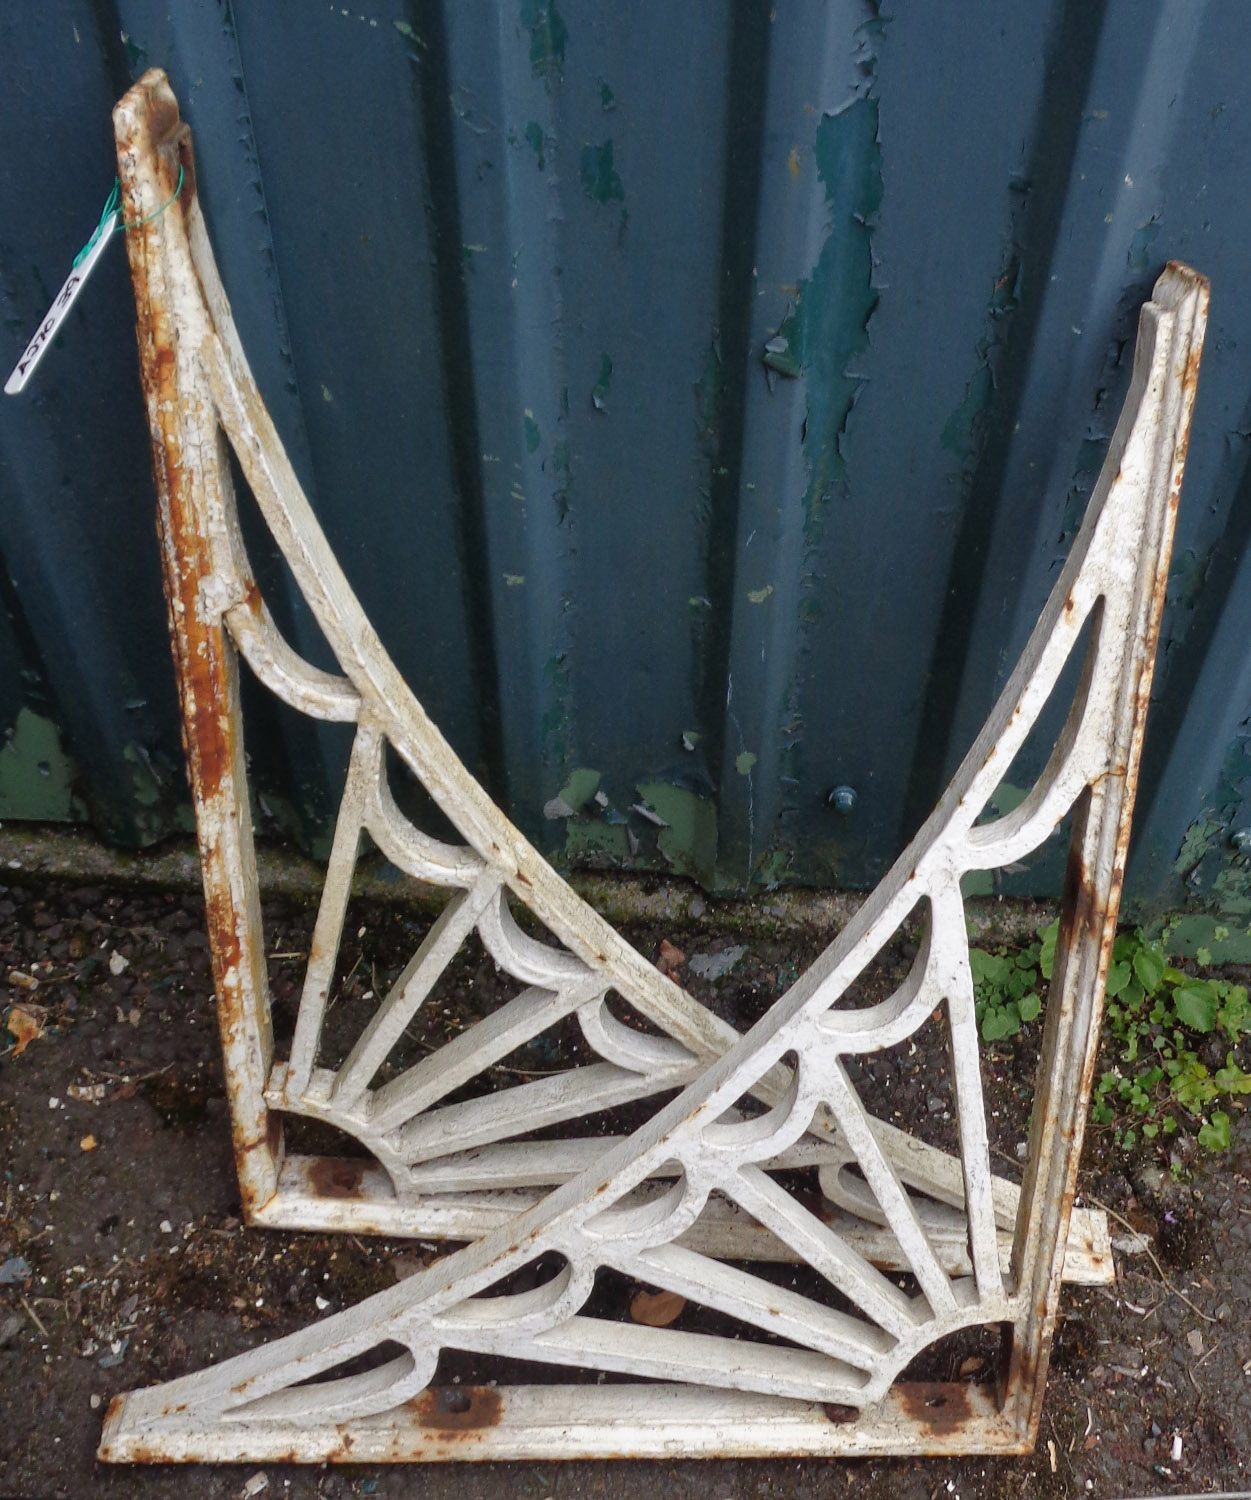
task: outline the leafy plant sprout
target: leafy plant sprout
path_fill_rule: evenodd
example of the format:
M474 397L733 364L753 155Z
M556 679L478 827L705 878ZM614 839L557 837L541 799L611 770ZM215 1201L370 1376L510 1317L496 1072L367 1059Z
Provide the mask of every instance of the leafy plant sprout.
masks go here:
M1118 1146L1127 1151L1142 1141L1175 1136L1184 1122L1197 1123L1196 1139L1201 1147L1221 1151L1230 1145L1229 1112L1213 1106L1235 1096L1251 1094L1251 1075L1235 1057L1241 1041L1251 1033L1251 1005L1246 987L1222 978L1190 974L1168 962L1168 929L1151 939L1141 929L1116 936L1108 972L1105 1035L1117 1061L1095 1081L1091 1111L1092 1122L1113 1129ZM983 1038L990 1042L1014 1036L1039 1017L1042 1007L1041 984L1051 978L1059 921L1037 930L1037 941L1022 949L969 950L978 1020ZM1217 1034L1226 1045L1224 1065L1213 1070L1198 1057L1199 1039ZM1200 964L1210 963L1210 952L1199 950Z

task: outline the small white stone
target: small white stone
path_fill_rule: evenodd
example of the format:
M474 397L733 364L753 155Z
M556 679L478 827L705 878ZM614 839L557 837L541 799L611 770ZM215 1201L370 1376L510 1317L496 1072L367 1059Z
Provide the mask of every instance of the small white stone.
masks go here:
M172 1233L173 1227L171 1222L167 1219L163 1219L159 1225L160 1232L165 1234Z

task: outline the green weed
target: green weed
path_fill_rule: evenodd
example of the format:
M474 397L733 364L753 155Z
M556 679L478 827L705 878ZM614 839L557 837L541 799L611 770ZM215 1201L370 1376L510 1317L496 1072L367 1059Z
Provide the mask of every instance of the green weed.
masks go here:
M1108 972L1105 1025L1119 1060L1094 1085L1091 1120L1112 1128L1122 1149L1177 1134L1187 1116L1202 1147L1221 1151L1229 1145L1230 1121L1227 1111L1211 1107L1229 1097L1251 1094L1251 1075L1235 1059L1235 1048L1251 1031L1251 1006L1245 986L1186 973L1169 964L1164 939L1152 940L1141 931L1116 936ZM970 950L978 1023L987 1042L1013 1035L1041 1011L1040 982L1051 979L1058 922L1039 930L1037 942L1022 950ZM1218 1033L1227 1044L1224 1066L1212 1070L1201 1061L1195 1048L1197 1039Z

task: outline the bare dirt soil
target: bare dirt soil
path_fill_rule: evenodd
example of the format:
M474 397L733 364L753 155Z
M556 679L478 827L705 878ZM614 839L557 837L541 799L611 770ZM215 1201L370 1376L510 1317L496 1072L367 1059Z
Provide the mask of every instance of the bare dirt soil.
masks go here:
M502 1464L408 1469L267 1467L110 1468L94 1462L103 1414L113 1394L194 1370L359 1300L429 1260L432 1244L254 1230L241 1227L220 1068L202 905L193 897L58 886L0 887L0 1004L19 1003L42 1021L43 1033L19 1048L0 1032L0 1494L33 1499L90 1494L155 1497L388 1495L561 1497L586 1496L810 1497L1129 1496L1247 1488L1251 1449L1251 1121L1235 1108L1232 1148L1218 1157L1180 1150L1180 1173L1147 1156L1127 1162L1106 1132L1091 1131L1079 1200L1111 1209L1115 1234L1148 1233L1154 1256L1119 1254L1115 1288L1066 1288L1039 1450L1024 1460ZM626 933L651 958L667 940L684 949L677 977L738 1026L750 1023L810 960L819 943L753 940L720 979L701 978L696 963L743 942L650 928ZM937 1033L865 1061L858 1083L870 1107L947 1146L954 1127L943 1039ZM360 905L349 919L336 1012L346 1032L407 958L426 923L392 907ZM984 1073L997 1171L1014 1176L1029 1114L1038 1025L985 1050ZM502 983L486 955L470 952L427 1006L430 1044L498 1001ZM290 1026L313 913L296 902L266 906L278 1029ZM963 1350L937 1378L977 1378L979 1359ZM508 1061L512 1074L536 1075L553 1061L539 1050ZM912 957L906 941L887 956L878 982L888 984Z

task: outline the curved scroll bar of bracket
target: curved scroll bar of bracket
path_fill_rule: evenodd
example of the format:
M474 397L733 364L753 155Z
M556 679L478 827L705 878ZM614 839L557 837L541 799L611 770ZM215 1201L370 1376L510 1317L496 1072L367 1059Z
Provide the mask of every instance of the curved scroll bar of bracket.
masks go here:
M700 1142L709 1155L703 1164L710 1181L720 1183L724 1176L738 1171L743 1166L768 1162L778 1157L807 1132L821 1098L820 1086L824 1060L818 1054L805 1056L791 1071L792 1082L787 1095L762 1114L734 1120L732 1110L704 1126ZM718 1173L722 1160L728 1164L728 1173Z
M447 844L417 829L403 814L395 802L386 778L384 743L380 734L376 765L367 787L364 814L364 826L386 859L398 869L417 880L441 886L470 887L479 879L485 867L482 858L470 848Z
M295 710L317 719L342 722L355 722L360 708L360 696L347 679L324 671L307 662L295 652L278 629L266 605L258 593L246 603L233 606L225 612L225 621L235 642L257 678L279 699Z
M991 822L973 826L968 833L969 850L975 858L969 868L1001 868L1027 856L1052 834L1081 791L1107 762L1106 748L1101 742L1103 725L1096 705L1113 690L1123 664L1114 646L1101 650L1106 621L1103 599L1098 599L1093 607L1091 637L1081 679L1060 736L1034 786L1016 808Z
M696 1060L689 1051L670 1038L654 1036L636 1031L619 1021L609 1010L606 996L597 996L595 1000L579 1008L577 1014L580 1027L587 1042L604 1060L633 1071L652 1074L671 1074L676 1078L688 1075Z
M498 897L484 909L478 920L479 935L488 952L498 965L516 978L528 983L555 987L584 977L591 972L584 962L569 952L551 947L529 937L521 931L512 913L507 895L501 887Z
M480 1334L491 1329L507 1329L510 1333L532 1336L563 1324L583 1306L594 1288L594 1269L582 1263L577 1266L568 1260L555 1276L543 1285L524 1292L496 1296L478 1295L437 1314L432 1321L432 1329L450 1337Z
M822 1016L820 1026L833 1054L859 1054L895 1046L916 1031L961 981L968 968L963 908L956 892L958 915L951 910L951 903L931 899L919 949L904 983L886 1000L872 1006L854 1010L831 1009Z
M674 1181L661 1192L640 1202L631 1201L630 1192L605 1207L599 1207L582 1222L580 1230L590 1241L612 1246L611 1256L619 1266L633 1253L675 1240L692 1227L703 1211L709 1192L708 1185L694 1180L682 1170Z
M434 1375L434 1364L428 1355L419 1362L410 1349L371 1370L318 1383L290 1386L233 1407L231 1414L234 1418L257 1423L281 1423L319 1421L340 1423L401 1404L427 1386Z
M484 864L472 852L442 844L416 831L399 813L385 784L385 740L368 715L362 714L357 726L325 882L313 934L289 1060L285 1090L290 1107L298 1107L300 1096L310 1081L320 1043L362 832L378 830L378 844L400 861L398 867L418 879L462 888L436 925L436 942L422 946L419 971L405 973L403 991L413 997L413 1010L424 996L415 981L419 977L428 989L456 950L446 930L452 927L457 947L465 934L460 928L471 925L483 898L467 897L483 880ZM374 1019L374 1027L395 1039L407 1023L397 1024L404 1004L393 989ZM334 1100L349 1110L359 1095L346 1086L335 1090ZM362 1065L361 1043L340 1071L350 1073ZM374 1041L371 1032L372 1056L383 1043Z

